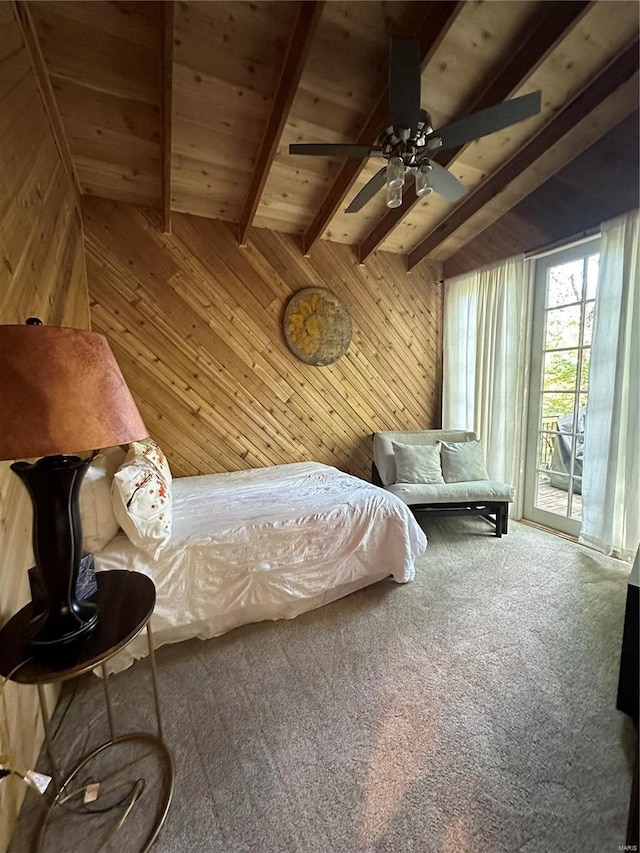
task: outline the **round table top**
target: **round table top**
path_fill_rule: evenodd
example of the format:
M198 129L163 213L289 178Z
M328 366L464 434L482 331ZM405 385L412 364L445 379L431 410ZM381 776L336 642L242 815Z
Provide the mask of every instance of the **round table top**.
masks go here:
M33 617L33 604L29 604L16 613L0 631L0 675L22 684L42 684L67 680L93 669L115 655L145 627L154 609L156 595L153 581L141 573L124 570L96 572L98 590L89 600L95 602L100 610L95 630L84 640L67 648L63 646L45 656L37 656L29 645L29 625Z

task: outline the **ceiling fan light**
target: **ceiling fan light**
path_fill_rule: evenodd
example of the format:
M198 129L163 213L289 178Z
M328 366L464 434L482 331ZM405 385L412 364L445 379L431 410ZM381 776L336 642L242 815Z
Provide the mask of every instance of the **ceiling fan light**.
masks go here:
M389 159L386 174L388 187L397 188L401 188L405 182L405 167L402 158L393 156Z
M396 208L402 205L402 186L397 186L395 187L388 183L386 189L386 206L390 208Z
M423 197L434 191L430 181L432 168L429 164L422 164L416 172L414 176L415 182L415 189L417 197Z

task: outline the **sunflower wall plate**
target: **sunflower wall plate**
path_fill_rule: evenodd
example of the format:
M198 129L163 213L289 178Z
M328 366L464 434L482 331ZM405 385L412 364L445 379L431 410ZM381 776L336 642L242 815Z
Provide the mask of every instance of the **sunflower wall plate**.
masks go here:
M284 316L284 331L286 342L293 353L303 362L318 366L328 365L336 361L347 352L351 340L352 324L348 310L335 294L324 288L306 288L293 295L286 308Z

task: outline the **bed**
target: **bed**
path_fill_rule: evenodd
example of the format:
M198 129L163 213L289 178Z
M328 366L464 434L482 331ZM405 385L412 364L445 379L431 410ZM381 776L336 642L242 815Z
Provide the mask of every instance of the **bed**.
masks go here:
M416 558L425 550L428 541L406 505L398 498L362 480L320 463L295 463L275 467L173 480L173 527L170 541L155 560L121 533L95 555L97 571L126 568L147 574L157 585L157 604L151 621L156 646L192 638L208 639L250 622L292 618L390 576L400 584L414 579ZM146 637L138 636L112 662L110 671L121 671L146 653Z

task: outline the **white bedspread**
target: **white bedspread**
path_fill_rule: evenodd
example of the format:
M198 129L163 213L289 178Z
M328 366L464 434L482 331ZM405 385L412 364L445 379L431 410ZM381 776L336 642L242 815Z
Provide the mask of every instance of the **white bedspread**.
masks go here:
M289 619L391 575L400 583L413 580L415 559L426 549L427 539L403 501L371 484L319 463L297 463L267 468L173 480L174 521L171 542L155 561L120 533L95 557L98 570L129 568L149 575L157 586L157 604L151 621L156 646L195 637L204 639L221 634L239 625L264 620ZM146 637L138 636L112 662L111 671L121 670L146 653Z

